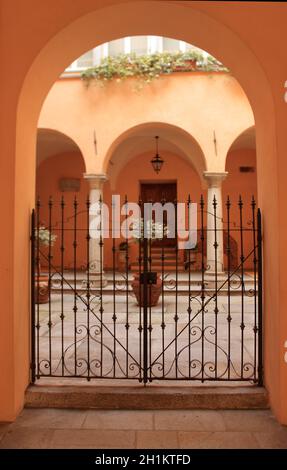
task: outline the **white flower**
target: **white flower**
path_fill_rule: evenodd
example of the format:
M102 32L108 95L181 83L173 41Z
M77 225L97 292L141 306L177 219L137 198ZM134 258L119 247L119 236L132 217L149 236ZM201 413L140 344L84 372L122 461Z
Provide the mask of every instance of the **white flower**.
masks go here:
M39 240L39 244L41 244L45 246L49 246L49 244L53 245L57 238L57 236L53 234L51 234L49 230L44 226L39 226L39 228L35 228L35 238Z
M152 220L148 220L144 223L143 219L138 220L134 220L130 226L129 232L129 236L133 238L140 239L145 238L153 240L163 239L167 236L169 232L166 225L156 222Z

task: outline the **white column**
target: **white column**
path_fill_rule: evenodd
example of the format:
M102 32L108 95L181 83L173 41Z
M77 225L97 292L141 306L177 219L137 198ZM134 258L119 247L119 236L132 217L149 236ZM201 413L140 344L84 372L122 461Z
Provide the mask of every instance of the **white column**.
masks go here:
M104 254L104 247L101 247L100 242L100 238L95 238L91 237L89 243L89 268L90 284L91 288L95 288L100 287L101 283L104 287L107 283L103 268ZM105 174L84 174L84 178L89 181L90 190L89 194L90 206L91 210L89 216L89 221L90 227L93 227L94 220L98 217L99 213L100 212L96 213L92 208L93 204L98 204L101 200L103 203L103 186L107 178Z
M226 172L204 172L204 177L207 182L208 186L207 215L207 267L207 274L214 275L217 267L217 274L223 274L224 260L223 237L223 219L222 196L222 182L226 177L228 173ZM214 201L216 201L216 206L214 206ZM217 244L217 249L215 249L215 244Z

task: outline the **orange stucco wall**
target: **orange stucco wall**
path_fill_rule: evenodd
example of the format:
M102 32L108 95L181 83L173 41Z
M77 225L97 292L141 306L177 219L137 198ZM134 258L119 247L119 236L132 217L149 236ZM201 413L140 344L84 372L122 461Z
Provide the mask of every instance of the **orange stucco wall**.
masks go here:
M13 420L22 408L24 401L24 393L29 381L29 213L34 204L35 172L35 148L37 124L41 107L50 88L66 65L91 47L117 37L136 34L153 34L179 38L208 50L230 68L249 98L255 116L257 149L258 196L264 216L264 236L265 382L269 392L272 409L281 423L287 423L287 365L284 361L284 344L287 336L286 297L287 276L286 271L287 248L286 185L286 150L287 146L286 119L287 108L283 96L287 70L286 51L286 30L287 10L285 4L208 2L152 2L130 1L124 3L114 0L57 1L41 2L34 0L2 0L1 51L2 69L0 79L1 104L3 120L1 124L1 214L6 226L1 233L1 278L0 355L1 385L0 420Z
M224 200L229 195L232 202L234 203L238 202L239 195L241 195L245 202L251 201L253 195L257 201L257 184L256 151L253 149L245 148L231 151L227 154L226 166L226 170L229 174L223 183L223 194ZM254 167L254 172L242 173L240 171L240 167Z
M92 83L88 89L79 78L72 79L62 78L55 83L49 93L42 108L38 124L39 128L55 130L69 136L79 147L85 160L87 173L99 173L106 172L110 160L122 141L126 141L132 133L142 134L142 126L160 123L163 128L169 126L174 129L179 129L196 141L202 156L197 155L192 146L186 147L185 140L181 134L169 132L168 138L182 149L198 171L224 171L226 155L232 143L243 131L254 125L253 113L247 98L238 82L231 74L221 73L181 73L177 72L154 81L139 91L135 91L136 81L131 79L120 83L114 81L102 87ZM95 155L94 140L94 131L97 139L97 152ZM216 138L216 152L214 145L214 134ZM137 132L135 126L140 126Z
M244 228L248 229L243 233L242 246L241 245L240 232L233 231L232 236L237 243L238 253L238 259L240 259L241 254L248 258L245 264L246 269L254 270L253 259L253 255L248 257L253 248L253 235L252 231L253 215L251 201L253 196L256 202L258 208L257 186L256 153L255 149L239 149L228 152L226 163L226 169L228 175L222 186L222 192L224 204L223 211L223 218L226 227L227 214L226 201L229 195L231 205L230 208L230 218L231 226L235 228L240 226L240 217L239 200L240 196L243 203L242 210L243 222ZM253 167L255 171L251 173L240 173L240 167ZM256 210L253 214L256 219ZM225 260L225 267L227 264L227 260Z

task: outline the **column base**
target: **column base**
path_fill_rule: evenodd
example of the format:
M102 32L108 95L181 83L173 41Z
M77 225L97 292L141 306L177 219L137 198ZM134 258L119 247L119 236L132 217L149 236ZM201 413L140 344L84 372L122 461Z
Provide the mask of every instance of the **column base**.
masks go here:
M218 268L217 272L214 270L205 270L205 277L215 278L216 274L217 276L217 278L223 277L226 278L227 276L226 272L223 270L219 270Z
M227 279L227 274L223 271L217 271L217 273L214 271L205 271L204 278L206 287L210 289L220 288L220 287Z

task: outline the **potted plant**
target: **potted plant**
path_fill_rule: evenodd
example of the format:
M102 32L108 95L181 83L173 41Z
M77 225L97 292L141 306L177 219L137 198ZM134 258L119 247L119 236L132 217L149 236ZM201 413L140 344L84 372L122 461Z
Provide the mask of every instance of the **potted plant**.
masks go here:
M126 270L126 266L127 262L126 257L127 256L128 242L126 241L124 241L119 244L117 252L117 267L118 271L122 272Z
M162 239L166 237L168 233L167 227L165 225L149 220L144 224L143 218L139 221L135 221L132 225L132 237L139 243L143 244L145 237L148 241L147 244L148 251L147 255L149 264L150 254L151 256L150 250L151 246L154 241ZM157 305L162 289L162 280L157 272L150 272L150 279L148 283L147 307L152 307ZM141 307L144 306L144 285L141 281L141 276L148 274L138 272L134 274L134 279L132 282L132 288L138 303Z
M159 52L151 54L139 55L132 53L105 57L97 66L88 68L82 72L81 78L88 87L92 81L102 86L114 80L118 83L130 78L134 78L138 81L134 89L139 90L145 85L152 83L154 80L177 71L193 71L197 70L206 71L229 71L223 65L214 58L210 56L205 56L201 51L193 50L183 52Z
M49 291L50 287L49 276L41 272L41 268L40 259L37 259L37 265L35 271L35 303L47 303L49 299ZM35 231L34 236L36 248L36 257L38 252L40 252L40 247L44 247L53 246L56 240L57 236L51 233L45 226L42 225L34 229Z

